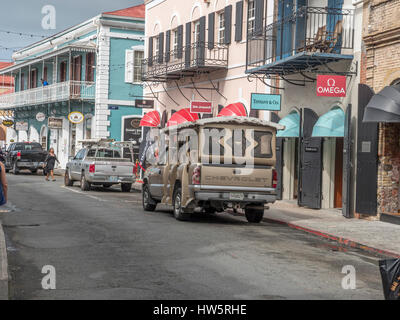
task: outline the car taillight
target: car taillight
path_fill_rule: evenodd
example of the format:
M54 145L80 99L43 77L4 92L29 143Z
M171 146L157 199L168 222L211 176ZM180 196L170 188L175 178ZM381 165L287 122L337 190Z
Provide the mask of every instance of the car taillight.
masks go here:
M273 188L275 189L277 188L278 180L278 175L276 170L274 168L273 173Z
M21 158L21 152L18 152L17 155L18 160L22 159Z
M197 185L199 185L201 180L201 169L200 167L196 167L193 172L192 180L192 184Z
M89 167L89 173L95 173L95 165L93 164L92 163Z

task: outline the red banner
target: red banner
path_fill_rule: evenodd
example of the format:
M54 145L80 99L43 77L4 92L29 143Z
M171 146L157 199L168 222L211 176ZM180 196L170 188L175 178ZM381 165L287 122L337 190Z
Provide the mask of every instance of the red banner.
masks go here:
M319 75L317 78L317 96L334 97L346 97L346 76Z
M212 112L212 102L198 101L192 101L191 104L190 111L193 113L200 113L211 114Z

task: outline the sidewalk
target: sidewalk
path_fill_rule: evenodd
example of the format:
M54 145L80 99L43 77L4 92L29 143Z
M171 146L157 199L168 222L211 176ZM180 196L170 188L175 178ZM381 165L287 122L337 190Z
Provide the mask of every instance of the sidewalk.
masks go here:
M264 217L264 221L278 223L324 238L337 242L344 245L360 249L366 251L396 258L400 258L400 225L397 225L379 221L371 221L356 219L347 219L343 217L340 210L315 210L298 207L290 202L280 201L270 206L270 210L266 210Z
M1 221L0 222L0 300L8 300L8 270L7 255L5 239Z

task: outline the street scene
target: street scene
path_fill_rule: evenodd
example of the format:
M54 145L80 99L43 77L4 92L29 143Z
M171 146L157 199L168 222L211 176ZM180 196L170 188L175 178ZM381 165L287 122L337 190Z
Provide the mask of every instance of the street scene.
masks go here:
M95 1L48 4L25 1L34 17L20 22L5 16L0 24L0 300L107 300L194 301L213 302L218 301L321 300L400 300L400 70L399 23L400 1L310 0L144 0ZM212 314L249 316L248 305L223 304L214 309L200 306L196 315ZM162 304L151 309L151 316L173 315L185 318L196 313L193 307ZM4 12L15 12L18 8L10 2Z

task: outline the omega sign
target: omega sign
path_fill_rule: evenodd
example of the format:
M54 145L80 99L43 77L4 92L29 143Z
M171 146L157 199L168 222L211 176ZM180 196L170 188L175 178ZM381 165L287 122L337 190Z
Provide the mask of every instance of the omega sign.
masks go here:
M319 75L317 78L317 96L334 97L346 97L346 76Z

